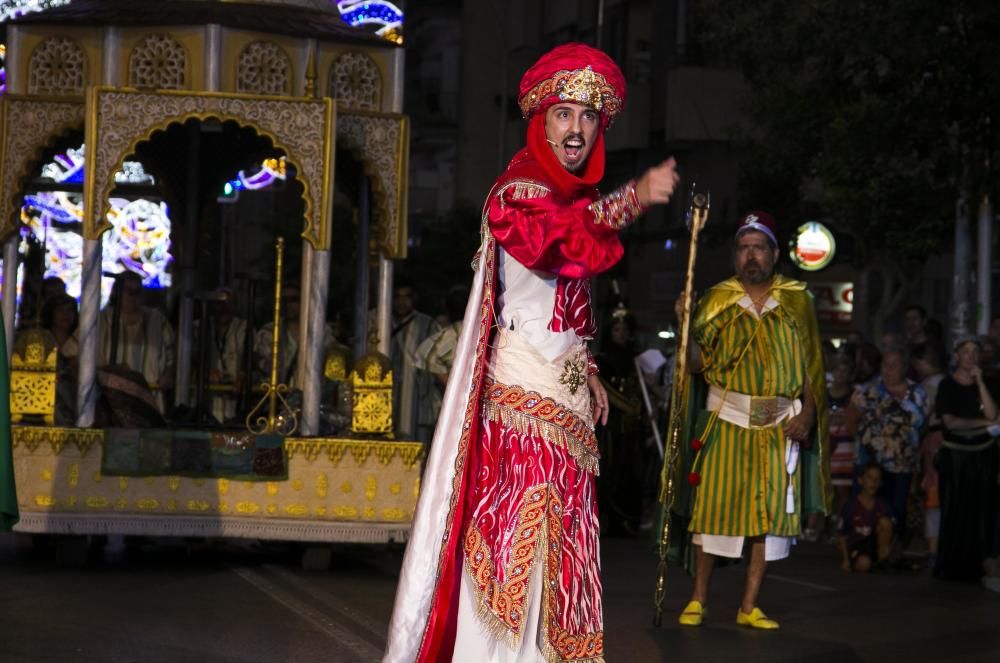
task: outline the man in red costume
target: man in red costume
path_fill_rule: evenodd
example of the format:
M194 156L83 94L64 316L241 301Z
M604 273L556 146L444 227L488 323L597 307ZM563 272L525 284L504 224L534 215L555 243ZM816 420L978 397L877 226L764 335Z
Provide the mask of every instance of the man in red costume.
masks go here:
M605 171L603 133L623 108L626 85L621 71L606 54L582 44L565 44L546 54L522 77L518 104L529 121L526 147L516 154L491 191L483 210L483 242L475 262L476 275L426 470L398 588L385 662L603 662L603 627L595 482L599 462L594 426L607 418L607 399L586 343L595 334L589 279L617 264L624 251L617 235L653 204L668 202L678 182L672 158L601 198L595 187Z

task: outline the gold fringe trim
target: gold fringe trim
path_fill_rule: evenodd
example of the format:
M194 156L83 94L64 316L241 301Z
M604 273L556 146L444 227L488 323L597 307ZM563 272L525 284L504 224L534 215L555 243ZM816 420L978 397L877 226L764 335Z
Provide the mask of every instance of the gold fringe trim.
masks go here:
M542 594L540 598L540 649L546 663L605 663L603 656L598 656L580 659L564 659L549 641L550 631L550 615L548 578L544 575L548 565L549 545L549 529L543 524L539 524L539 535L535 554L532 560L532 567L525 582L525 592L523 606L526 616L531 600L531 584L534 573L543 573L541 586ZM476 615L485 634L516 652L520 648L522 638L526 636L526 631L516 632L494 614L476 578L476 572L467 556L463 561L464 570L469 575L476 602ZM489 550L485 549L484 554L490 569L494 568ZM561 556L561 549L553 553Z
M476 602L476 613L483 631L490 637L500 642L515 651L519 648L523 634L512 630L510 626L497 617L492 610L488 601L475 578L475 571L470 567L470 562L467 557L464 561L465 572L469 574ZM527 591L525 597L526 603L528 598ZM534 569L529 574L529 582L532 573Z
M597 656L588 658L576 659L566 659L562 658L549 641L547 634L542 640L542 647L541 645L542 654L547 663L605 663L604 656Z
M603 656L598 656L581 659L569 659L563 658L550 641L551 629L550 631L551 609L550 605L555 603L549 593L554 590L549 586L549 576L543 574L542 591L541 618L543 634L541 648L542 654L547 663L605 663ZM560 541L557 550L550 550L550 536L549 527L541 527L539 542L539 550L543 569L548 570L550 565L548 555L554 554L556 560L561 560L562 550ZM554 567L558 568L562 564L557 561Z
M512 428L521 434L537 436L551 444L563 447L576 462L580 469L599 476L599 456L587 449L582 442L574 436L568 434L565 428L557 424L488 400L484 400L484 415L490 420L508 428Z
M504 205L504 198L510 190L509 200L525 200L545 197L551 193L550 189L539 183L526 180L514 180L505 184L494 194L499 200L501 207Z

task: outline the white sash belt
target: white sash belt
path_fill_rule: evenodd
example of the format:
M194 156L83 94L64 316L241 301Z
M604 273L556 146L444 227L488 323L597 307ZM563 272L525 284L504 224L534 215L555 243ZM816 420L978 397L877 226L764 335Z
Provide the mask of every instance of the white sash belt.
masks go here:
M726 390L711 384L707 402L707 410L718 411L718 418L747 429L768 428L776 426L784 420L800 414L802 407L800 399L789 399L782 397L766 397L754 396Z

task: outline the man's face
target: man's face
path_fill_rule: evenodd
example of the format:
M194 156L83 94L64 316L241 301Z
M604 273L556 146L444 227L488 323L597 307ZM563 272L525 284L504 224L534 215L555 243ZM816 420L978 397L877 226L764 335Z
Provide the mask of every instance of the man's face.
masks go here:
M742 283L756 285L765 283L771 279L777 257L777 249L773 248L767 236L757 231L746 231L737 238L735 249L735 263L736 275Z
M596 141L601 122L599 113L592 108L574 103L558 103L548 108L545 117L545 133L550 146L560 163L570 172L578 172L584 167Z
M54 328L68 330L73 326L77 318L77 311L76 307L72 301L69 301L56 307L53 318Z
M965 342L955 351L955 358L958 366L966 370L969 370L979 365L981 353L978 345L973 342Z
M918 338L923 334L925 325L925 320L918 310L913 309L906 311L904 317L904 325L907 336L911 339Z
M130 279L125 279L120 282L121 292L121 311L128 313L133 313L140 310L142 301L142 288L141 283L136 280Z
M623 321L618 321L611 327L611 339L615 344L623 346L627 344L629 339L629 329L627 324Z
M414 311L415 305L416 294L413 288L409 287L399 287L394 291L393 308L393 313L398 317L405 317Z
M890 384L898 384L905 378L905 360L901 353L893 351L883 353L881 369L881 374L884 381Z
M852 372L850 364L844 361L841 361L834 364L833 365L832 373L833 381L838 384L845 385L849 383L852 376Z

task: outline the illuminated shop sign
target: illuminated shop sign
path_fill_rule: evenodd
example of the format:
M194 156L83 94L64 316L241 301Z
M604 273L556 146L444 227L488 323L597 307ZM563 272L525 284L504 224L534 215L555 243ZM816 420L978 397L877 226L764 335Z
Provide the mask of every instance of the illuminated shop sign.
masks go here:
M809 282L808 287L814 297L814 305L817 318L820 323L845 324L850 324L852 319L853 305L853 282Z
M835 254L836 245L834 237L828 228L818 222L807 222L798 228L792 244L790 253L792 261L800 268L807 271L817 271L827 266L832 260Z

